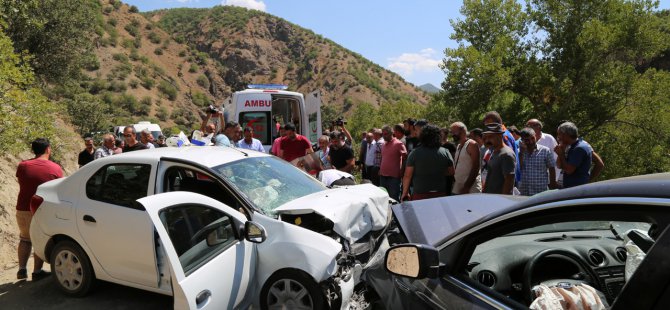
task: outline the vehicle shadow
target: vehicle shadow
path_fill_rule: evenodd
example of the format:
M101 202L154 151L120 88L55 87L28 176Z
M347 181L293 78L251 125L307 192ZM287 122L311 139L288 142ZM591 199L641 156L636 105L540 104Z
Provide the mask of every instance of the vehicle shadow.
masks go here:
M171 309L173 305L172 297L153 293L105 282L98 281L92 290L87 296L80 298L69 297L63 294L54 282L53 276L35 282L23 280L0 285L0 308L5 309L85 309Z

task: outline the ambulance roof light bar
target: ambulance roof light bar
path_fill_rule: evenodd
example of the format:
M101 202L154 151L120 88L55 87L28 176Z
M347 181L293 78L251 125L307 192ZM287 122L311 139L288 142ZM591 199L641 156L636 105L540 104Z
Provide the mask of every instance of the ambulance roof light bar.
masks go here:
M246 86L248 89L277 90L286 90L288 89L288 85L278 84L250 84Z

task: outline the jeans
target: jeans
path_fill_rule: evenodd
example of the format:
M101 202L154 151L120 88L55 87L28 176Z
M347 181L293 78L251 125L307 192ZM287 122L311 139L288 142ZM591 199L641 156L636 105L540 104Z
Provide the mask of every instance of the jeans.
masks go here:
M367 178L376 186L380 186L380 180L379 171L380 167L376 166L367 166Z
M401 179L399 178L390 177L386 176L380 176L380 186L385 188L389 194L390 198L400 201L400 191Z

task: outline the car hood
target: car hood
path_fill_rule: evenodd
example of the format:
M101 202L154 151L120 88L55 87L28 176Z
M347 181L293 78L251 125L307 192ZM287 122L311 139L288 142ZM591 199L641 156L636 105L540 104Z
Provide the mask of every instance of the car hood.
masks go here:
M279 214L306 214L314 212L332 221L334 225L333 229L337 234L346 239L352 244L369 232L382 229L387 223L390 199L387 192L373 185L364 184L331 189L311 194L291 201L274 210Z
M393 213L409 242L437 246L463 228L495 212L509 207L527 198L526 197L483 194L470 194L407 202L392 206Z

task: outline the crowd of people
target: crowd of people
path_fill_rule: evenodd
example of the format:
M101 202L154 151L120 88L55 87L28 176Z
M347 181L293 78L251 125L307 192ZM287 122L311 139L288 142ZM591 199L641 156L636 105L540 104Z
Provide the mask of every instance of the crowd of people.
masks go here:
M571 122L563 122L556 130L556 138L545 132L541 120L531 118L520 131L514 126L507 127L499 113L492 111L483 116L482 128L469 130L463 122L454 122L447 128L441 128L425 120L407 119L401 124L388 125L361 133L360 142L354 140L344 126L321 137L315 150L325 167L336 169L345 173L360 171L362 178L386 189L390 196L398 201L413 200L472 193L511 194L531 196L550 189L569 188L596 180L604 168L604 162L587 142L580 138L577 126ZM299 147L295 141L307 141L304 137L293 137L296 133L291 134L276 140L273 153L289 161L312 152L307 142L301 143ZM354 158L353 146L358 146L358 157ZM287 158L285 148L292 150Z

